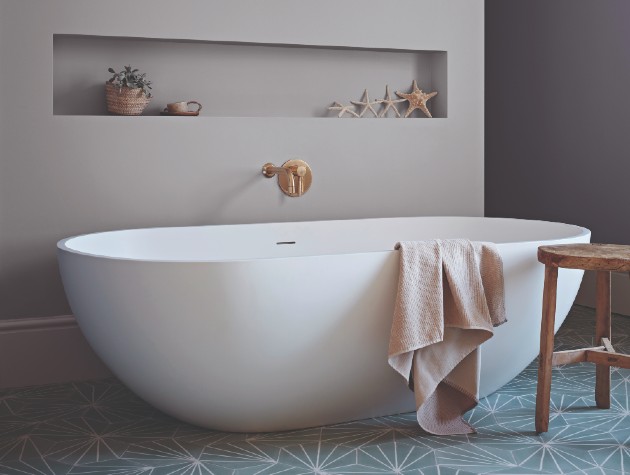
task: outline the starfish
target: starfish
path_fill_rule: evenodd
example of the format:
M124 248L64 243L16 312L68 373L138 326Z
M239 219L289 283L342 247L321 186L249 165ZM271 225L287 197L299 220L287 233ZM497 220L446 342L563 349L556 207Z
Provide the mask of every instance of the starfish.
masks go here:
M392 100L391 97L388 84L386 87L386 93L384 99L375 101L380 104L386 104L384 109L379 116L381 118L386 116L388 110L391 108L393 109L397 117L401 117L400 113L397 108L394 104L397 103L403 102L407 99L402 99Z
M351 103L360 106L365 106L359 115L359 117L363 117L364 113L369 110L373 113L376 118L378 115L372 106L373 104L377 104L379 101L370 101L368 91L366 88L363 95L364 101L351 101Z
M428 94L419 89L417 85L416 80L413 80L412 88L412 92L407 94L396 91L397 95L402 98L409 101L409 106L405 114L405 119L416 109L420 109L427 116L431 118L432 116L426 106L426 102L437 94L435 91Z
M360 117L357 113L350 109L353 105L347 105L345 106L338 102L334 102L332 106L327 109L332 110L336 110L340 111L338 115L339 119L340 118L342 117L344 113L348 113L355 117Z

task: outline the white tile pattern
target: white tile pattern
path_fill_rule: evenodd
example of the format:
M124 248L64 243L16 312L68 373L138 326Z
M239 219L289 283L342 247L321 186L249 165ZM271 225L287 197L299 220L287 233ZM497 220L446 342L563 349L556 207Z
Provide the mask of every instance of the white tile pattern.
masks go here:
M610 411L594 408L594 367L584 363L553 369L550 432L537 436L533 430L537 368L534 362L505 387L482 401L466 417L478 430L477 434L440 437L425 434L418 428L414 412L329 426L280 433L242 434L209 431L177 421L162 414L134 396L115 379L0 391L0 475L97 474L127 475L284 474L423 474L430 475L505 474L622 474L630 470L630 418L629 403L630 371L614 369L612 375L612 403ZM557 347L564 349L591 345L594 326L592 309L575 306L557 338ZM630 350L630 319L616 315L613 319L613 342L619 350Z

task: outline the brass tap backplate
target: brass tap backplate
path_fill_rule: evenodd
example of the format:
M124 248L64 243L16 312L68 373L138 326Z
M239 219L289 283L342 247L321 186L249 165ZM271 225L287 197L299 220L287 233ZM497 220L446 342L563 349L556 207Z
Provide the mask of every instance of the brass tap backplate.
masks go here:
M305 167L306 171L303 177L299 177L294 173L294 178L295 192L291 193L289 190L289 179L287 174L278 174L278 185L285 194L292 197L299 197L308 191L312 183L312 171L309 165L305 161L298 159L294 159L286 161L282 166L282 168L291 168L297 171L299 167ZM300 180L302 181L301 189L301 193L299 192Z

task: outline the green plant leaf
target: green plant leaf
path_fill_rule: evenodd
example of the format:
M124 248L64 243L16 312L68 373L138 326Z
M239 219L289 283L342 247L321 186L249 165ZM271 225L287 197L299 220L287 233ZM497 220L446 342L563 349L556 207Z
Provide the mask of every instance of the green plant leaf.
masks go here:
M146 80L146 73L139 73L139 69L132 69L131 65L127 65L120 72L116 72L112 67L107 70L114 75L107 81L111 83L119 89L121 93L123 87L133 89L140 88L148 98L152 96L147 90L152 88L150 87L151 81Z

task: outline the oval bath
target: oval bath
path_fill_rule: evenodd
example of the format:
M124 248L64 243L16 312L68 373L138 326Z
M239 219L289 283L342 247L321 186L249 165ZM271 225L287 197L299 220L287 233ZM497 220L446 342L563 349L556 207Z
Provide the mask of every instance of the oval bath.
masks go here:
M76 319L93 349L124 384L145 400L174 417L212 429L250 432L288 430L416 410L413 395L399 375L387 365L387 348L397 286L399 255L393 249L396 241L459 238L496 242L504 264L507 323L495 329L495 336L481 346L481 396L492 393L522 371L538 353L544 267L536 261L538 245L590 242L590 231L577 226L547 222L497 218L419 217L124 230L68 238L58 243L58 255L64 287ZM582 270L559 270L556 331L574 301L582 276Z

